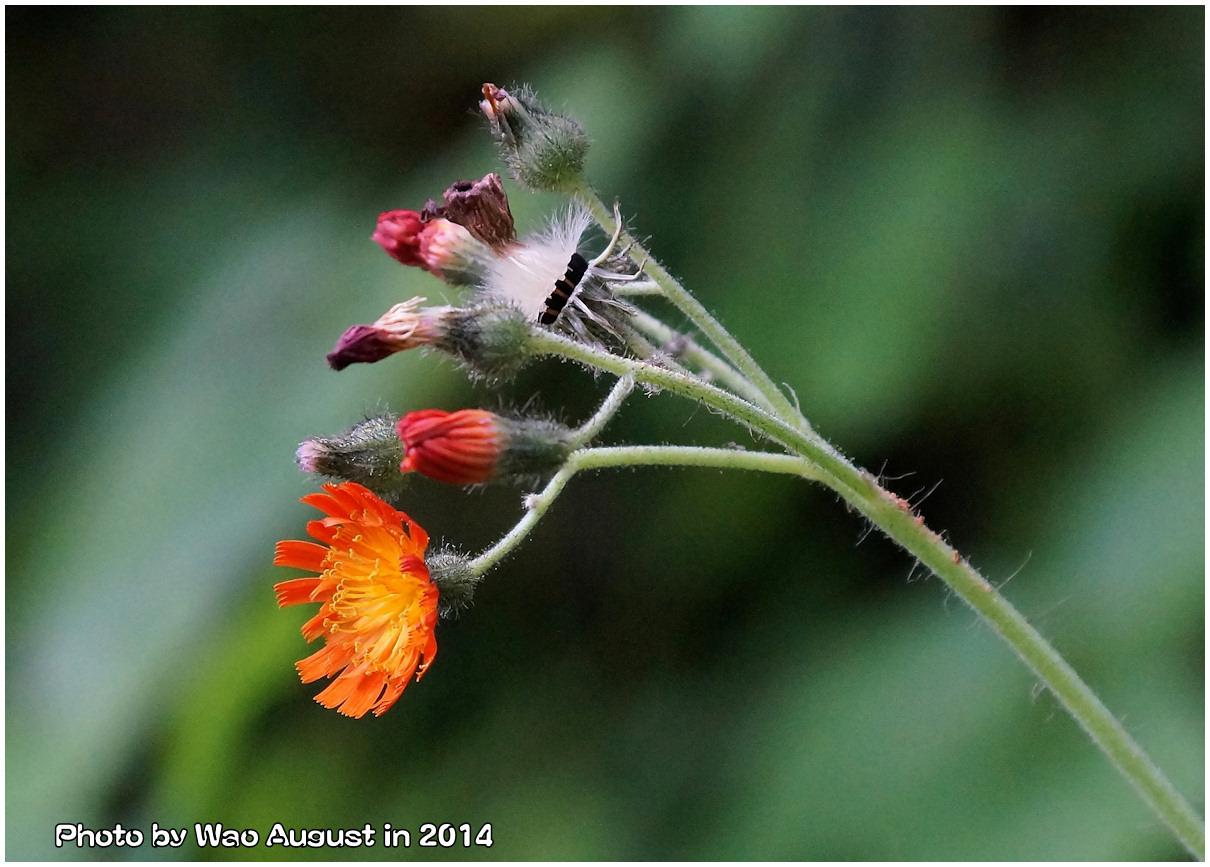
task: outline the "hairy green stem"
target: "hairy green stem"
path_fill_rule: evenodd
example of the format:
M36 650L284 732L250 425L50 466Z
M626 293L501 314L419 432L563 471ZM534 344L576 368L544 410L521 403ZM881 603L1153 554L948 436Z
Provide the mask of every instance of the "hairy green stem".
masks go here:
M660 343L666 348L678 342L682 344L674 355L693 364L746 399L776 414L776 408L771 405L760 390L728 363L702 347L689 335L682 334L650 314L640 311L632 317L635 327Z
M640 262L650 280L658 285L663 295L685 313L693 323L761 394L778 415L787 420L793 419L796 427L811 433L811 427L799 410L756 362L743 346L627 231L623 229L621 238L635 260ZM569 193L586 206L596 221L610 234L618 228L613 213L582 179Z
M634 387L635 381L633 375L625 375L620 377L609 394L593 416L574 432L571 442L572 447L577 449L581 448L598 435L608 422L619 409Z
M1070 712L1106 756L1197 858L1204 859L1205 833L1203 821L1099 699L1037 630L940 536L927 527L908 502L882 488L870 474L857 468L825 441L724 390L680 374L579 344L548 332L534 332L530 348L536 352L563 356L622 376L632 374L636 381L663 388L720 410L810 461L818 470L816 478L836 492L937 575L991 625ZM554 495L567 480L563 477Z
M576 471L631 466L670 466L744 470L795 475L809 480L820 481L820 471L812 462L798 456L763 452L689 446L616 446L584 449L573 454L569 460Z
M747 470L794 475L813 480L819 480L818 468L808 460L792 455L687 446L623 446L587 448L573 452L560 470L540 493L528 496L525 501L526 513L513 529L487 551L470 563L474 575L481 575L495 566L524 540L575 473L585 470L633 466L676 466Z
M472 560L469 567L475 576L481 576L491 569L521 543L546 512L576 471L573 467L572 460L577 453L573 453L565 464L550 480L540 493L528 495L525 499L525 514L517 524L503 537L485 552Z

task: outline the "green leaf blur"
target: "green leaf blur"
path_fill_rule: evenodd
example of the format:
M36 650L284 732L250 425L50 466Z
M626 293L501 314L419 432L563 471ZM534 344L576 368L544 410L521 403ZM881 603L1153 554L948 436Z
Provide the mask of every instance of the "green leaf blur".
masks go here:
M1190 799L1204 803L1204 9L663 8L7 8L6 854L8 858L729 859L1171 859L1184 852L1022 664L971 613L822 489L780 478L650 469L577 478L519 553L486 579L472 610L438 628L438 661L382 719L348 720L318 706L292 667L305 654L302 610L275 608L273 543L303 536L312 482L292 465L295 445L381 409L533 406L576 424L609 386L569 364L540 363L499 392L471 385L441 358L414 353L333 374L323 359L341 332L414 295L454 298L428 274L398 266L368 240L380 210L421 206L451 183L498 168L475 107L481 82L526 83L589 131L588 176L668 266L798 399L817 429L912 502L1049 637ZM434 536L476 553L519 518L521 489L463 492L418 479L404 508ZM632 401L604 435L608 442L756 443L703 410L666 396ZM296 850L262 846L274 822L290 828L379 828L374 848ZM142 829L149 839L138 850L54 848L55 823ZM492 848L419 848L423 822L493 826ZM197 848L194 822L258 831L253 849ZM520 229L535 229L557 201L508 185ZM183 849L151 849L151 823L190 831ZM381 846L386 822L413 833L409 849Z

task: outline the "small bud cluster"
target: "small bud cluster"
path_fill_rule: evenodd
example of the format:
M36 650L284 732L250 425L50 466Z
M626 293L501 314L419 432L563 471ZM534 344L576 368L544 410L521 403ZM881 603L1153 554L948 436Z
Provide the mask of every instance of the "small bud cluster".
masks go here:
M615 249L617 235L601 255L589 261L578 250L593 220L583 207L574 207L542 233L519 240L501 177L491 172L477 181L457 181L443 193L441 204L430 198L422 211L396 210L382 213L373 238L393 258L402 264L421 267L452 285L463 285L473 277L477 290L465 307L420 307L424 299L418 297L394 306L372 324L349 327L328 355L329 364L338 371L354 363L373 363L402 350L431 346L460 360L474 375L490 379L509 378L529 360L528 338L535 326L546 327L590 345L627 346L633 309L615 296L613 285L638 278L641 272L624 273L629 260Z
M544 231L519 239L501 176L491 174L450 184L439 200L430 198L421 210L391 209L380 214L372 238L395 262L423 269L452 288L471 287L471 294L459 305L426 306L421 296L397 303L372 323L348 327L326 357L334 371L423 347L456 358L473 376L495 382L511 379L534 355L534 343L540 328L596 345L609 343L624 350L630 333L631 308L615 297L612 286L638 277L641 269L616 250L616 234L605 251L592 260L578 250L593 221L584 207L574 207ZM419 588L417 623L429 624L415 633L414 655L394 660L390 670L419 677L436 646L422 633L431 628L428 611L451 614L469 603L479 574L468 559L450 549L416 559L428 537L402 512L387 503L398 501L413 473L457 486L526 481L558 471L577 444L572 429L532 416L519 419L471 408L451 411L423 409L401 415L381 414L357 423L337 436L313 437L300 444L296 457L300 469L333 480L308 501L331 514L347 512L350 524L378 521L399 527L392 539L375 536L385 562L393 562L389 551L414 551L395 564ZM526 90L514 94L486 84L481 105L513 176L531 189L573 191L581 173L589 141L575 121L544 109ZM376 714L392 702L400 689L399 681L383 685L360 674L363 692L345 695L352 683L328 687L320 701L356 716L372 708ZM300 544L285 544L278 562L328 572L343 569L343 581L356 583L365 577L353 560L315 559L314 549ZM279 603L294 604L321 600L329 579L307 579L279 584ZM356 671L359 649L373 643L348 643L334 633L342 659ZM300 663L305 680L330 673L316 662ZM356 630L380 628L368 613L356 621ZM439 603L425 596L426 574L440 593ZM413 604L391 596L401 612ZM379 688L384 689L376 704L367 700Z

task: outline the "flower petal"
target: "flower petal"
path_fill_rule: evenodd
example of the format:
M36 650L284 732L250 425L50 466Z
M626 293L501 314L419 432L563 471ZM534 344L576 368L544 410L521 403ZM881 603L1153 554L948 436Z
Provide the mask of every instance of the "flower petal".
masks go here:
M278 543L276 547L274 565L285 566L319 572L323 571L323 564L329 550L325 547L308 541L286 540Z
M312 594L320 585L320 578L301 578L274 584L279 607L285 607L290 605L306 603L313 601Z

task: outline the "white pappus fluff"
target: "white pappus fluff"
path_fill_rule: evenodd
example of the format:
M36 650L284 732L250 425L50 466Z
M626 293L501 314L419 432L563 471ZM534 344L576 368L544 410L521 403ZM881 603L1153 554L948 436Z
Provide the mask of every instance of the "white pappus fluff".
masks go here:
M493 299L509 303L523 311L527 317L538 323L558 283L566 287L566 276L584 235L593 224L593 217L583 205L575 202L567 212L556 217L547 228L516 243L490 261L482 285L483 294ZM607 283L634 280L638 275L621 274L607 267L626 257L614 253L617 236L596 259L582 258L588 264L550 327L568 332L581 339L597 342L601 332L620 339L619 329L633 310L615 298Z
M516 305L528 315L537 316L554 287L556 281L564 275L572 255L576 252L583 235L592 224L591 214L577 203L566 214L558 215L542 233L524 239L490 262L484 285L484 292L493 297Z

